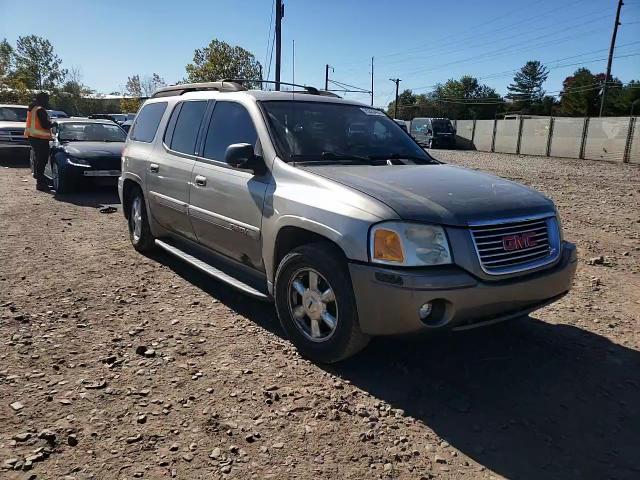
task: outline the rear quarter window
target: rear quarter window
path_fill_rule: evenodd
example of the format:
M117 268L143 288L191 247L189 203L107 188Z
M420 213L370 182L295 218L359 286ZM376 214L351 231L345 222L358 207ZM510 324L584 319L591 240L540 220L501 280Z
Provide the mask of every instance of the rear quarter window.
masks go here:
M130 137L132 140L149 143L153 141L161 119L167 106L167 102L159 102L145 105L140 111L130 132Z

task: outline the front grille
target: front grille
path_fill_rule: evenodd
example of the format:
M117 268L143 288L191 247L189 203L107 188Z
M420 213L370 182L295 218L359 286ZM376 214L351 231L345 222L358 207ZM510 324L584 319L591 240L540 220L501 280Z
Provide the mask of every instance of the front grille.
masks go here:
M12 128L8 129L0 129L0 142L4 142L19 145L24 145L29 144L27 140L24 136L24 129L17 129Z
M506 274L535 268L555 260L559 253L559 234L557 224L554 217L549 217L515 221L500 222L471 226L471 232L481 266L486 273L495 274Z

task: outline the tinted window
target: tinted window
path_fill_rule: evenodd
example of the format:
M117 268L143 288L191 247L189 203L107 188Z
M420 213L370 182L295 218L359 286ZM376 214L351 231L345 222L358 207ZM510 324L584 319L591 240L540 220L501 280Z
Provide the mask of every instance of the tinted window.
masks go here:
M79 141L102 142L124 142L126 138L125 132L116 124L99 123L79 122L75 123L67 122L61 122L58 127L58 138L61 142L70 141L68 142Z
M177 103L174 108L168 121L163 140L166 145L169 146L171 145L172 138L174 131L176 122L181 109L183 103Z
M13 107L0 107L0 120L5 121L18 121L25 122L27 117L28 110L27 108Z
M130 138L134 140L148 143L152 142L163 114L168 104L165 102L146 104L140 112L137 117L131 133Z
M257 133L249 114L243 106L237 103L229 102L216 102L211 121L208 129L204 151L204 157L215 160L224 161L225 153L228 146L237 143L248 143L255 146L257 139Z
M179 113L170 146L172 150L189 154L194 154L196 141L198 133L207 105L207 101L191 101L183 103Z

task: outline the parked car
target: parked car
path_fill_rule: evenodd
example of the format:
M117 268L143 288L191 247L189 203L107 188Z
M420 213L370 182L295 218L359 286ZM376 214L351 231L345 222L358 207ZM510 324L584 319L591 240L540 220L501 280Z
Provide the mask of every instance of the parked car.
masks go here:
M121 172L121 156L127 134L119 126L108 120L90 119L57 119L57 125L54 129L54 139L51 143L50 161L45 170L45 175L51 179L56 193L68 193L73 191L81 184L89 181L115 184Z
M411 122L410 133L421 146L428 148L455 148L455 130L450 120L446 118L414 118Z
M394 119L394 120L400 127L402 129L406 132L408 133L409 130L408 129L407 122L404 120L398 119Z
M146 101L134 123L125 145L119 191L133 246L143 252L158 246L223 282L259 299L274 300L281 325L301 353L319 362L336 362L363 349L371 336L468 329L524 315L557 300L569 291L576 268L576 246L563 240L558 214L550 199L525 186L501 178L436 161L384 113L359 103L326 96L314 88L302 93L245 90L240 84L229 81L164 87Z
M123 129L124 131L128 133L130 129L133 124L133 120L127 120L120 125Z
M28 106L5 104L0 104L0 156L10 158L20 157L26 159L30 152L30 147L28 142L24 135L28 110Z
M65 118L69 118L69 116L66 112L57 110L48 110L49 115L51 119Z

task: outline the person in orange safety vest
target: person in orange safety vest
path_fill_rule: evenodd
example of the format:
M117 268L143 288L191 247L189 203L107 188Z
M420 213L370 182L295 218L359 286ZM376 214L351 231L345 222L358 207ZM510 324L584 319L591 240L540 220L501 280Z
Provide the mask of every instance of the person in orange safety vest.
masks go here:
M36 181L36 190L49 191L48 181L44 175L45 166L48 160L50 148L49 143L53 137L51 130L54 124L51 121L47 110L49 97L46 92L39 92L35 97L34 101L29 107L24 135L28 140L32 149L34 161L34 170Z

